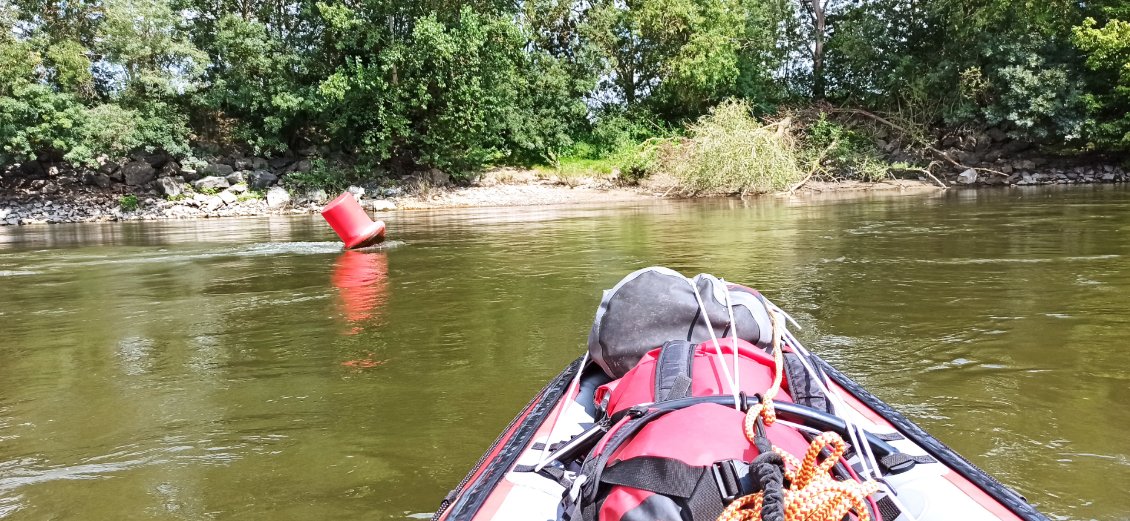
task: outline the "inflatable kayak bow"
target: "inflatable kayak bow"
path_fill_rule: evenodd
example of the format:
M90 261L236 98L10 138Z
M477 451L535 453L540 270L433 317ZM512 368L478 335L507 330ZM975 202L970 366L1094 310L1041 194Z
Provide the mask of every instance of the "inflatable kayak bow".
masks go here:
M834 521L1047 520L1021 496L992 478L808 350L785 327L790 317L754 290L703 274L691 279L664 268L648 268L632 273L604 295L589 336L589 352L558 375L522 410L457 487L442 502L434 520L691 521Z

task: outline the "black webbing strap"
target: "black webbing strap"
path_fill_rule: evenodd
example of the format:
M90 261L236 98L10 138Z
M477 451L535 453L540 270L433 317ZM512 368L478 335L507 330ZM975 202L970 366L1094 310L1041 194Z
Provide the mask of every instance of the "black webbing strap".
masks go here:
M662 347L655 365L655 388L654 392L655 402L661 402L674 399L685 398L691 396L692 368L695 349L695 345L690 342L682 340L673 340L665 343Z
M928 455L911 455L904 453L893 453L879 459L880 465L887 469L888 473L895 474L901 473L911 469L918 464L938 463L935 459Z
M892 432L888 433L872 433L875 437L883 441L891 442L894 441L898 441L906 439L904 436L896 432Z
M645 411L634 408L629 410L629 419L618 424L610 434L599 455L590 454L585 460L577 479L584 477L585 481L582 486L579 498L582 521L595 521L597 517L598 507L597 497L603 473L612 454L645 425L651 421L673 410L670 409L660 409ZM592 451L596 451L598 447L594 447Z
M603 483L625 486L649 491L668 496L684 498L690 498L701 477L706 471L707 467L696 467L671 458L644 456L617 462L604 471L601 479Z
M616 463L604 472L601 480L603 484L626 486L685 500L693 520L716 520L723 512L727 502L742 494L740 477L731 462L723 462L710 466L694 466L674 459L658 457L638 457Z

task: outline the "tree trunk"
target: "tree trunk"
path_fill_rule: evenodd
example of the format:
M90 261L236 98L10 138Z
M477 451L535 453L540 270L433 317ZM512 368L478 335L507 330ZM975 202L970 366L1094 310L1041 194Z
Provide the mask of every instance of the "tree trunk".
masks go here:
M814 37L813 60L813 82L812 91L814 99L818 101L823 101L826 95L824 72L824 49L826 33L826 1L812 0L809 4L813 22Z

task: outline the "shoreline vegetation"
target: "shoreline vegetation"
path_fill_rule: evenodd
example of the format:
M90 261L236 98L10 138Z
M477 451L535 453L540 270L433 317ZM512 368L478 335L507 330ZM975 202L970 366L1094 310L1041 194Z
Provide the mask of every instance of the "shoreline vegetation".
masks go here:
M843 2L784 0L525 0L514 2L437 3L416 1L250 0L237 4L199 0L14 0L0 3L0 224L106 219L255 215L309 209L349 187L373 210L446 204L463 193L486 199L473 204L513 205L506 189L476 186L488 183L548 187L682 197L795 193L815 186L926 183L939 187L1124 182L1130 165L1130 9L1123 0L1026 4L1003 0L952 0Z
M295 198L278 186L271 189L275 192L245 191L238 183L221 192L212 191L174 198L163 198L153 193L136 193L89 187L63 189L50 193L24 193L17 195L0 195L0 226L98 222L140 221L317 214L333 195L322 190L310 190ZM394 211L497 207L525 207L574 204L611 205L647 201L729 197L735 195L717 193L688 196L678 191L678 182L665 175L633 185L624 185L607 176L572 175L563 178L542 170L500 168L483 172L472 182L459 185L427 185L410 191L397 187L367 189L357 186L348 187L366 210L380 217ZM758 195L807 198L856 197L875 194L892 195L910 195L945 191L934 179L919 178L889 178L872 181L850 180L811 180L793 189ZM1052 168L1048 174L1017 173L1000 182L991 177L988 182L951 184L958 189L1048 185L1076 185L1130 182L1130 173L1117 168L1072 169Z

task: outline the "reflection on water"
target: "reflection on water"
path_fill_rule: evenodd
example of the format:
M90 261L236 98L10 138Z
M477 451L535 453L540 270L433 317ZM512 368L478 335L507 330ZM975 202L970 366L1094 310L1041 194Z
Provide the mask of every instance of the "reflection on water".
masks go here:
M382 252L345 251L337 258L331 280L334 287L338 289L338 295L343 314L352 325L351 334L359 333L363 327L363 322L373 319L387 298L388 288L388 256Z
M0 228L0 519L424 519L523 403L581 351L601 291L635 268L661 263L689 274L708 272L757 287L796 316L808 345L1058 519L1124 519L1130 500L1117 484L1130 483L1130 455L1122 436L1130 427L1130 350L1130 318L1124 310L1130 281L1130 190L1088 188L960 192L900 198L810 202L788 200L671 202L615 207L488 209L397 214L388 233L400 242L372 250L345 253L319 217Z

